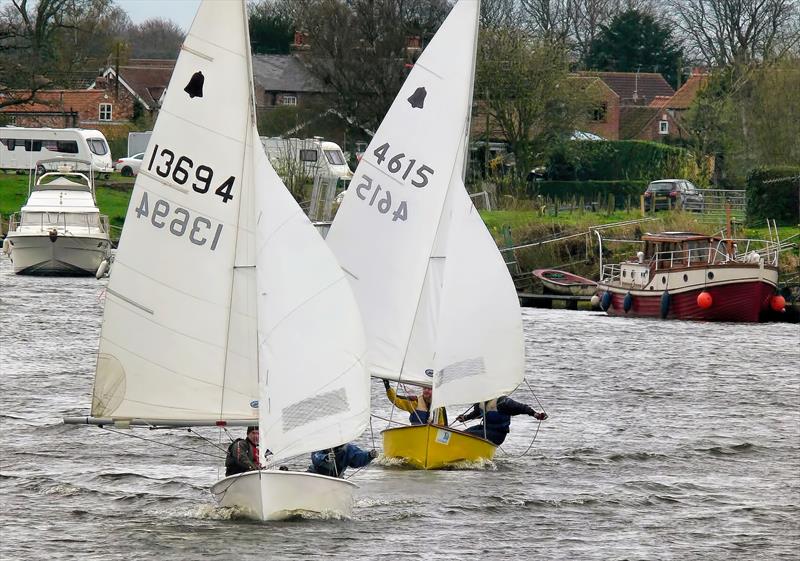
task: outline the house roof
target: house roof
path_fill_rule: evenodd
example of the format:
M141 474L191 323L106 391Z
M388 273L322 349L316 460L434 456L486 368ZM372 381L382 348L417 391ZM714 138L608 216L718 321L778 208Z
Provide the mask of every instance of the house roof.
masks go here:
M661 107L637 106L623 106L620 108L619 131L619 136L620 140L625 140L634 139L661 110Z
M619 95L621 102L648 103L658 96L670 97L674 95L674 91L661 74L655 73L611 72L581 71L577 74L584 76L596 76L608 85L613 91Z
M270 55L253 55L252 60L252 65L255 82L265 90L284 92L308 92L312 93L328 91L320 80L313 75L297 56L291 55Z
M0 108L0 112L11 113L41 113L64 112L77 112L79 108L84 108L90 103L102 103L106 98L108 92L104 90L82 90L38 90L33 99L25 103ZM21 90L17 92L13 91L6 92L12 97L16 93L29 95L29 91Z
M120 83L127 87L149 110L157 107L171 77L176 61L168 59L131 59L128 63L119 67ZM116 76L115 67L109 67L103 72L103 76Z
M706 74L692 74L686 82L679 89L666 104L667 108L681 110L686 109L690 106L699 91L708 80L709 76Z

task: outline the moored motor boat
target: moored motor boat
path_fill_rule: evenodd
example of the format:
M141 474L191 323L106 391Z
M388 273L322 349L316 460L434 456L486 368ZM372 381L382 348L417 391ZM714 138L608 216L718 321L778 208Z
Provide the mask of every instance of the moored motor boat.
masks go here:
M80 172L75 170L91 168L91 162L66 158L39 160L31 181L28 200L18 215L12 215L3 249L13 263L14 272L18 274L49 275L94 275L111 249L108 218L100 213L96 204L94 182L92 172Z
M601 308L611 315L626 315L636 317L660 317L666 319L755 322L771 307L778 280L778 244L763 240L733 239L686 232L666 232L643 235L644 249L634 259L603 267L601 278L598 284Z

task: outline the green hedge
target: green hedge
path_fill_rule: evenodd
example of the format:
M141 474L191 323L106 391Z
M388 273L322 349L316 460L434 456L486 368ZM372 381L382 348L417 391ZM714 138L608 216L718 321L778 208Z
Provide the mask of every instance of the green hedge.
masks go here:
M544 181L536 182L533 186L531 195L540 195L544 197L558 198L564 200L573 199L582 199L587 203L594 201L602 203L607 200L609 194L614 195L616 208L621 208L625 206L629 197L636 207L639 203L639 198L647 188L648 181L642 180L628 180L626 181Z
M548 166L548 178L556 180L635 180L652 181L657 179L676 178L690 179L696 183L705 184L703 174L697 165L691 152L679 147L654 142L629 140L631 141L572 141L561 146L552 153Z
M800 166L770 166L753 169L748 176L746 189L747 209L747 220L749 224L755 225L762 224L767 219L775 219L778 223L789 225L798 224L800 209ZM779 181L767 182L774 179Z

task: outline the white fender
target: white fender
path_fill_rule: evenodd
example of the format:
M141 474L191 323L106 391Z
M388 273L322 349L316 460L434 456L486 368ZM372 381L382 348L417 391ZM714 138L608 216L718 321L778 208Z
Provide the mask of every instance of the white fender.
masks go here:
M11 240L6 237L3 242L2 249L3 253L4 253L10 256L11 252L11 248L10 241Z
M97 279L101 279L107 272L108 271L109 263L107 259L104 259L100 264L98 268L96 273L96 277Z

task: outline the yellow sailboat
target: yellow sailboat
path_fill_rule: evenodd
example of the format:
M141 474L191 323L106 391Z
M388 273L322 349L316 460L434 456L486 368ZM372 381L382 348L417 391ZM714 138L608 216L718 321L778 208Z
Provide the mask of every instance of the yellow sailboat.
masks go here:
M512 392L524 377L524 342L519 301L504 259L469 197L463 181L469 147L470 120L480 7L479 0L459 0L417 61L361 159L326 239L351 283L363 319L367 340L367 365L372 377L433 389L428 412L442 407L485 402ZM497 447L483 438L441 425L433 418L431 423L394 428L383 431L384 456L403 459L411 466L432 470L465 461L490 460Z
M420 469L441 469L455 464L491 460L494 456L497 447L491 442L481 437L448 427L426 424L390 428L383 431L383 455L388 458L402 459L408 466Z

